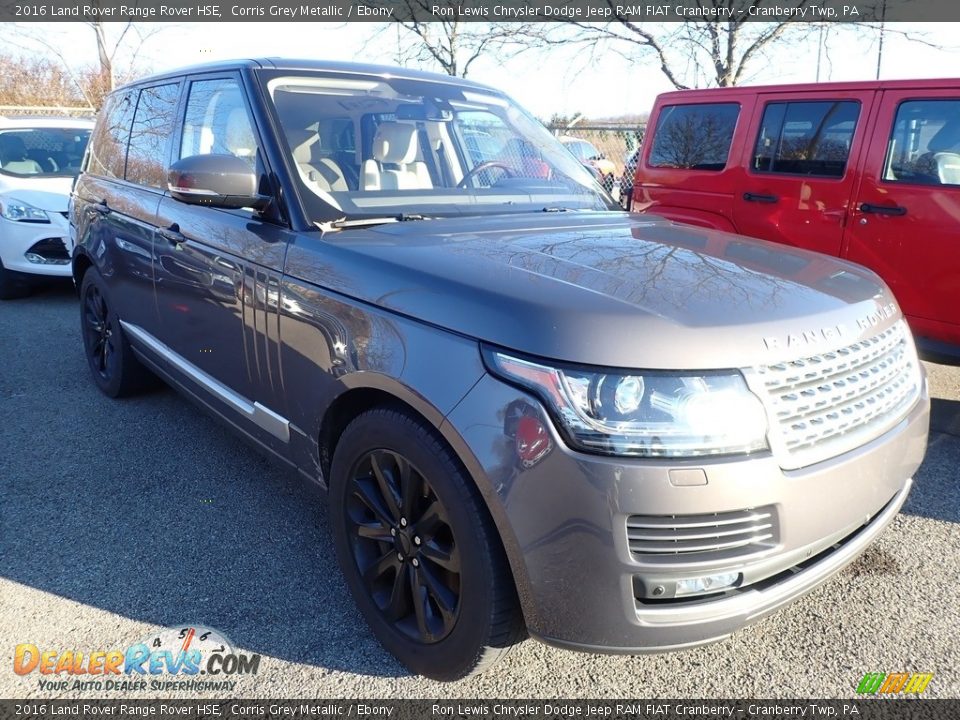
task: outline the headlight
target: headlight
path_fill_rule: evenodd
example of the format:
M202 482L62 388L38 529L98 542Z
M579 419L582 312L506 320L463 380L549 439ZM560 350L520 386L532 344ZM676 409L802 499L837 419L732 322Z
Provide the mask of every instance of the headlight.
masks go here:
M13 221L37 223L50 223L50 220L46 212L23 202L14 200L0 200L0 216L6 219Z
M749 391L741 374L736 371L684 373L657 371L624 372L553 367L486 349L485 358L490 369L498 376L533 390L549 405L571 445L579 450L610 455L648 457L689 457L748 453L766 449L767 418L762 402Z

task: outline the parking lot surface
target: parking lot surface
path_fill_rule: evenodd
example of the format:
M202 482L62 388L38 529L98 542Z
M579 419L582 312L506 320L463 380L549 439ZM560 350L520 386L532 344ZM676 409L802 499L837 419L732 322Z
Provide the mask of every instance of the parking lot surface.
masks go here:
M934 406L929 450L905 509L892 526L854 565L807 597L719 644L672 654L634 657L585 655L525 642L489 673L448 686L409 675L374 640L351 601L332 554L324 495L289 471L265 458L167 387L137 398L114 402L100 395L89 380L81 350L77 303L68 284L0 305L0 693L4 697L197 697L197 692L84 693L74 690L41 690L38 672L19 677L11 670L15 644L30 642L43 649L92 651L125 648L166 625L199 624L219 629L245 652L262 654L258 675L239 678L233 692L208 692L211 697L633 698L852 697L864 672L933 672L925 697L960 697L960 368L929 365Z

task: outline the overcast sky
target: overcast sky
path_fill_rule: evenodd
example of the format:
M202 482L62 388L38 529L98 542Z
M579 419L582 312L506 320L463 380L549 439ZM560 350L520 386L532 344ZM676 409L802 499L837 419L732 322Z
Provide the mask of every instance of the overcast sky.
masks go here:
M657 94L672 88L654 64L632 65L615 53L589 55L583 49L525 53L513 58L486 58L471 65L470 78L503 89L543 119L555 113L570 114L581 112L595 118L648 112ZM142 47L136 63L145 70L164 70L194 63L239 57L278 56L360 61L390 64L397 63L397 29L370 23L233 23L221 22L171 25L150 38ZM960 25L948 23L897 24L897 29L919 33L942 50L906 41L898 35L886 35L881 78L960 77ZM855 40L849 33L830 38L821 61L821 80L873 79L876 71L876 42L872 39ZM814 37L803 50L792 49L758 65L750 79L750 84L815 81L818 44ZM60 46L76 63L95 64L96 54L92 31L79 23L49 23L42 26L44 37ZM36 29L4 22L0 28L0 45L23 44L23 37Z

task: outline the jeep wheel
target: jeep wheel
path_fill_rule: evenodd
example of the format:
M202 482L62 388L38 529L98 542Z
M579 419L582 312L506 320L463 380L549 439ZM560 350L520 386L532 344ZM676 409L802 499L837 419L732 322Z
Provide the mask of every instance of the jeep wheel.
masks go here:
M118 317L110 302L104 282L97 270L91 268L84 274L80 294L81 329L85 353L95 384L104 394L114 398L130 395L142 389L150 377L149 373L134 355L124 334Z
M339 561L356 602L380 643L412 671L437 680L453 681L489 667L526 633L506 556L480 496L450 449L428 424L402 411L385 408L365 412L351 423L340 438L333 459L330 484L331 525Z

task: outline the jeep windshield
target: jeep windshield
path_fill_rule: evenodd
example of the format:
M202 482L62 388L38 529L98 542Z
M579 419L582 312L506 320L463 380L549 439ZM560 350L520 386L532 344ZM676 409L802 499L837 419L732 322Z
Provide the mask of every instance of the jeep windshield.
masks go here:
M466 84L380 76L292 75L276 74L265 83L286 143L287 158L308 216L316 222L364 220L420 219L441 216L568 210L605 210L617 208L591 175L538 121L500 93Z

